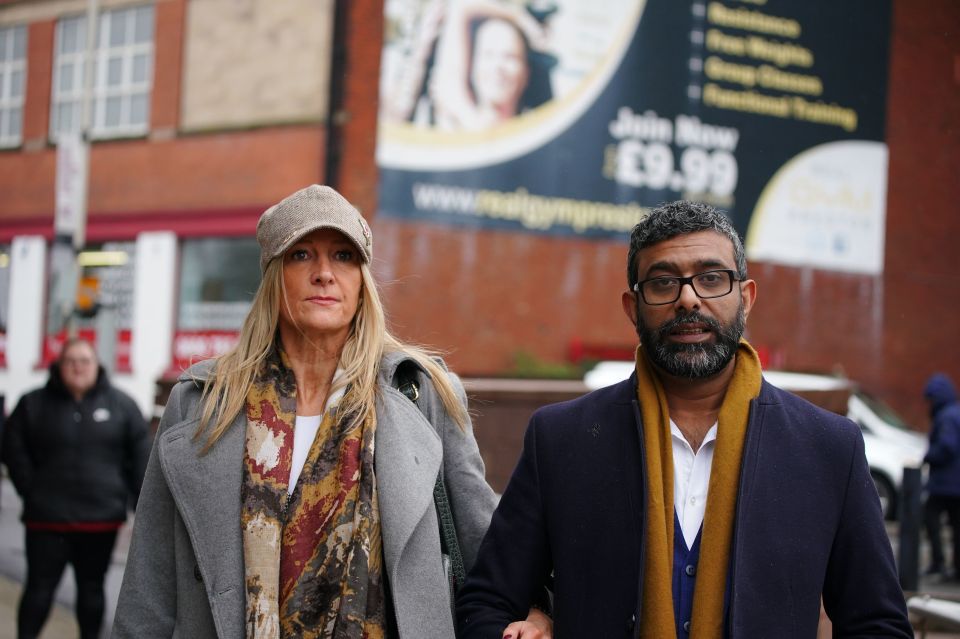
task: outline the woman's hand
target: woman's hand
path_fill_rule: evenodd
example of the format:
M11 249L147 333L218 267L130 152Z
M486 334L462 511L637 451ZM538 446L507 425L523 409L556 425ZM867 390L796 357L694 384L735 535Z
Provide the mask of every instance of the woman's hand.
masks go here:
M531 608L526 620L511 623L503 632L502 639L552 639L552 619L539 609Z

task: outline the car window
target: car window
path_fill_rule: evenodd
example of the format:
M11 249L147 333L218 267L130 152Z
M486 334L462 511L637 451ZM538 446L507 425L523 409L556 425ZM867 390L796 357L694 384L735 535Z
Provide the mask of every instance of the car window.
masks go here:
M903 430L912 431L909 425L892 409L880 400L859 390L856 394L868 407L872 411L886 423Z

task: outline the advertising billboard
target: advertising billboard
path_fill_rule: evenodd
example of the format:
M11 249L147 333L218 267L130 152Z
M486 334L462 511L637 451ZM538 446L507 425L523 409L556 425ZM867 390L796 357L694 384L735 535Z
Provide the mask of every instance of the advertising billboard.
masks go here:
M624 237L652 205L681 198L709 202L728 212L746 241L750 259L863 273L882 271L887 164L884 125L891 7L889 0L808 1L549 0L386 0L377 157L380 173L380 213L391 217L520 232L591 237Z

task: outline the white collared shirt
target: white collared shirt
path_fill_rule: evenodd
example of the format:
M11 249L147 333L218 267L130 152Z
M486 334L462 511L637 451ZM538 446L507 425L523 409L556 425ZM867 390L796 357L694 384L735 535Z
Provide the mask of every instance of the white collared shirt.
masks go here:
M288 495L292 493L295 487L324 416L339 403L345 392L346 388L342 387L330 395L326 400L323 413L319 415L309 416L296 415L294 431L293 452L288 487ZM343 369L338 368L335 373L331 385L335 384L343 374Z
M717 431L716 423L708 430L698 451L695 453L672 418L670 422L674 473L674 506L688 550L693 544L703 521L708 493L708 487L715 447Z

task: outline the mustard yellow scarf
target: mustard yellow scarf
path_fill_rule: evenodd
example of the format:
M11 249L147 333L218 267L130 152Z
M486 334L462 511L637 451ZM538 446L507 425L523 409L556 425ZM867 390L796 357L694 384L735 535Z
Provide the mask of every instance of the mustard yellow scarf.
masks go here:
M749 412L749 402L759 395L762 380L760 363L756 353L746 341L741 340L736 356L734 373L719 412L716 446L708 488L708 498L703 524L691 623L691 639L714 638L723 636L723 607L742 456ZM644 565L641 637L671 639L676 637L672 589L674 529L673 460L668 408L662 386L641 346L637 349L636 366L638 381L637 393L642 416L647 476L647 501L645 519L646 554Z

